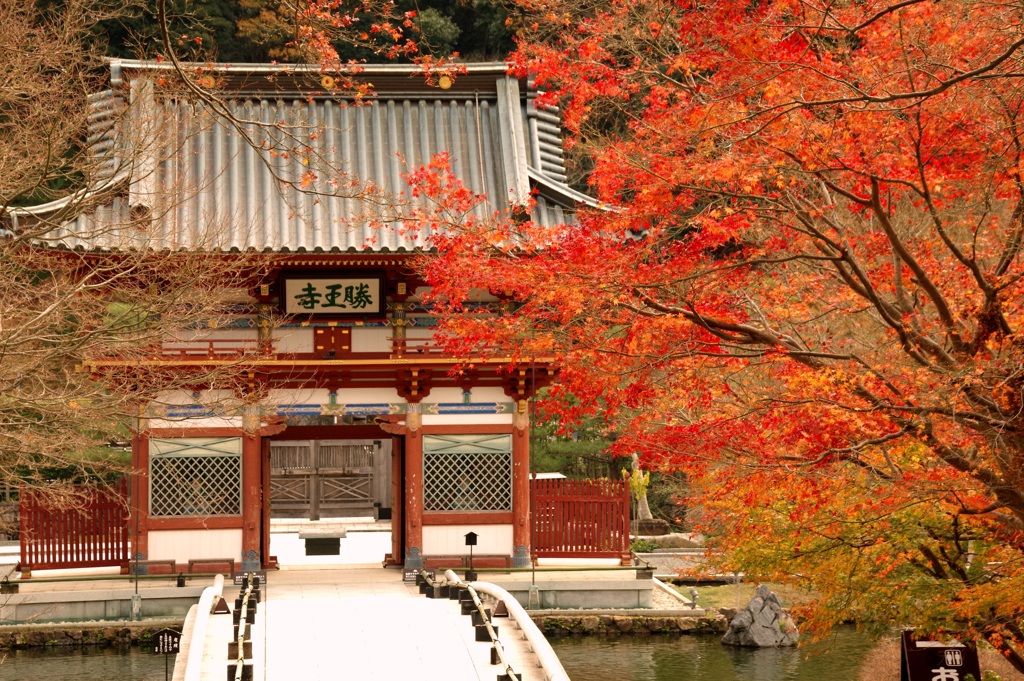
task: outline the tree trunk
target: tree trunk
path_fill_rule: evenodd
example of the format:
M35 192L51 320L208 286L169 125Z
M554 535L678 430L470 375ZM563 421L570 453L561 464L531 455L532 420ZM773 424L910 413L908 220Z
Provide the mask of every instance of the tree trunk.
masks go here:
M994 648L1020 673L1024 675L1024 658L1011 644L1007 639L1004 633L1000 632L986 632L985 637Z

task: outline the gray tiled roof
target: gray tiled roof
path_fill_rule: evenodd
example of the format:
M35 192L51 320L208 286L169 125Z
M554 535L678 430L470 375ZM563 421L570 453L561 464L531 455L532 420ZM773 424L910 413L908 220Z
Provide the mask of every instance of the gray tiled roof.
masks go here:
M87 201L66 200L14 214L15 226L61 215L45 242L69 249L191 249L295 251L402 251L429 248L432 227L409 222L410 206L420 199L410 197L404 175L446 152L454 175L466 187L485 199L472 210L479 219L524 203L533 195L532 220L546 224L570 221L576 204L591 201L566 186L557 109L537 109L523 82L506 75L504 64L473 65L447 90L426 86L409 67L370 67L360 76L374 82L376 96L363 103L331 97L307 85L320 85L321 73L313 67L293 67L283 77L278 67L255 65L205 67L217 79L216 98L206 101L161 88L168 66L148 63L114 61L111 66L114 89L94 97L89 140L98 160L94 193L102 197L89 208ZM218 106L231 116L218 115Z

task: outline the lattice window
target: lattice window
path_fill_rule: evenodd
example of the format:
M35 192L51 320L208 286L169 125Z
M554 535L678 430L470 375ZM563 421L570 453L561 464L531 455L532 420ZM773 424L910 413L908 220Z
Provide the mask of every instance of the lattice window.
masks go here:
M492 511L508 511L512 509L512 468L511 435L472 435L424 436L424 459L423 482L424 506L425 511L460 511L469 510Z
M177 439L150 439L150 515L155 516L233 516L242 514L241 438L181 438Z

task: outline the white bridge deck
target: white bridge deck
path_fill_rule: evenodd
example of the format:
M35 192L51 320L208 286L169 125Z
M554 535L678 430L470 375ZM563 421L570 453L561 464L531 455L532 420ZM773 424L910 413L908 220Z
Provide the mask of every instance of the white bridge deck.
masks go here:
M470 617L461 615L458 601L422 597L415 584L401 582L402 572L378 568L270 573L253 632L254 681L325 680L349 679L390 681L407 679L446 681L495 680L502 667L490 665L490 643L476 642ZM211 618L204 655L202 681L222 681L226 678L227 644L232 634L231 615L216 615ZM544 675L522 637L507 618L495 618L499 636L516 670L525 681L544 680Z
M459 601L423 597L415 583L402 581L402 570L381 568L376 545L388 540L389 533L355 536L351 532L343 543L365 542L362 550L327 565L324 557L295 556L290 570L288 553L298 548L294 534L271 538L284 569L268 572L252 633L254 681L309 681L347 679L390 681L463 681L478 680L494 681L505 669L490 663L491 643L477 642L469 615L461 615ZM224 681L227 677L228 643L232 636L232 615L210 615L204 643L200 681ZM543 681L546 676L522 635L510 618L494 618L500 639L515 672L525 681ZM222 593L232 610L240 589L227 580ZM183 655L179 655L174 679L185 681ZM371 555L378 560L374 567L366 559Z

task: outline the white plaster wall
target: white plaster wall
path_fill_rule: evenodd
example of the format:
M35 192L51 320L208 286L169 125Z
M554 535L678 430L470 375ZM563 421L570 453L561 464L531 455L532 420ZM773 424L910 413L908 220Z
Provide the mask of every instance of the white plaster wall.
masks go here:
M505 555L513 555L513 526L509 524L495 525L423 525L423 555L468 555L470 551L465 544L465 535L471 531L477 534L477 545L473 547L474 555L492 554Z
M148 423L148 429L177 428L191 429L196 428L219 428L223 429L230 428L236 429L242 427L242 417L211 417L209 418L156 419L150 419Z
M242 557L242 528L234 529L184 530L153 530L148 533L149 549L148 560L167 560L172 559L180 563L186 562L190 559L233 558L238 563Z
M329 391L325 388L312 388L308 389L273 389L268 392L268 396L262 403L272 405L313 404L325 404L329 402Z
M305 404L329 404L329 390L324 389L275 389L270 391L268 397L264 400L264 404L274 405ZM398 403L405 403L404 399L399 397L396 390L387 388L360 388L343 390L338 393L337 400L338 404Z
M513 403L512 399L499 387L477 387L471 389L471 403ZM450 387L434 388L424 401L430 403L463 403L463 394L461 388Z
M422 423L424 426L445 425L478 425L495 424L504 425L513 423L513 414L461 414L439 415L424 414L422 418Z
M275 350L280 353L309 353L313 352L313 329L309 327L292 327L275 329L271 333L271 338L273 342Z
M475 387L471 389L471 401L485 403L489 402L500 403L508 403L514 401L499 387L489 386L491 387ZM443 388L431 392L430 401L439 402L445 402L452 401L461 402L462 397L460 389L454 388ZM436 398L434 393L447 396L447 391L452 391L458 393L457 399L453 400Z
M390 352L392 348L392 344L389 339L394 331L389 327L351 327L351 348L353 353L370 352Z
M396 390L391 388L356 388L352 389L344 389L338 392L337 401L342 404L355 404L406 403L405 399L399 396Z
M224 414L236 414L231 416L220 415L212 416L193 416L185 415L151 419L148 424L148 428L237 428L242 426L242 419L236 412L241 403L231 390L211 390L201 391L198 395L188 391L178 390L163 392L149 407L154 412L158 412L164 408L173 409L178 406L203 407L202 411Z
M193 392L181 390L166 391L159 394L155 403L159 405L182 405L205 404L212 405L221 403L228 400L237 401L237 399L231 390L205 390L200 392L197 398Z
M258 330L251 328L220 328L212 329L206 328L204 329L180 329L175 331L173 335L169 334L164 338L165 342L183 342L201 340L231 340L246 339L253 341L258 339Z

